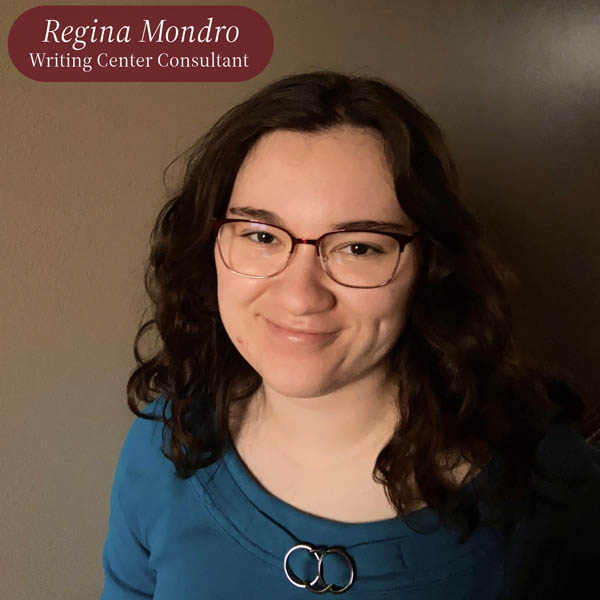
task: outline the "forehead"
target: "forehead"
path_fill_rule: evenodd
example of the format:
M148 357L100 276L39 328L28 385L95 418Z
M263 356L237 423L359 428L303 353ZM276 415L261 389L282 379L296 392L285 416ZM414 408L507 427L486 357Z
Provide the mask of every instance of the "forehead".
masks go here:
M383 142L377 134L369 130L347 127L341 127L323 132L313 133L278 130L261 137L247 156L237 175L230 201L230 207L241 205L277 212L284 220L296 218L299 213L312 217L313 221L361 218L407 220L394 191L393 177L385 157Z

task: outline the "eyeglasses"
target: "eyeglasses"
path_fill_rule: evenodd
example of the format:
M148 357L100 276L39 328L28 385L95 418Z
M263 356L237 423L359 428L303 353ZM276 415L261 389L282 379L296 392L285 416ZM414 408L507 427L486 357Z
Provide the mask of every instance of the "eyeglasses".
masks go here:
M241 276L253 278L268 278L278 274L289 264L296 244L314 244L322 269L339 285L356 288L371 288L380 287L388 283L396 272L404 247L416 237L417 233L410 235L379 231L359 230L347 230L328 232L315 239L297 238L281 227L256 221L237 219L220 219L212 218L212 225L221 259L229 270Z

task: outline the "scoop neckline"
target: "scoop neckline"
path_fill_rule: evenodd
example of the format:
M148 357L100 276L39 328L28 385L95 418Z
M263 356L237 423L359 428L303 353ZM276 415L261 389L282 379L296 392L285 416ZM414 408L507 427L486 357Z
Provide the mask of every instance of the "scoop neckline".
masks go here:
M486 554L496 551L498 540L496 533L489 528L480 527L465 544L459 544L460 532L446 528L441 521L438 513L429 507L423 507L409 514L408 518L396 517L360 523L338 521L313 515L298 508L273 495L257 481L247 468L233 445L229 444L221 458L205 468L197 471L191 481L201 501L218 526L244 548L282 573L284 556L295 546L302 543L318 547L343 547L356 563L360 576L353 586L358 591L399 589L408 590L417 585L427 585L448 576L461 577L472 570ZM477 475L467 486L477 480Z
M234 444L230 442L223 458L224 463L241 491L253 504L268 513L272 513L291 521L306 530L316 529L327 534L336 534L383 539L420 533L423 529L427 532L436 530L442 525L438 512L428 506L422 507L411 512L405 517L399 516L362 522L350 522L332 519L314 514L303 510L278 497L262 486L245 464ZM476 485L487 466L463 487L470 488ZM415 532L414 527L420 530Z

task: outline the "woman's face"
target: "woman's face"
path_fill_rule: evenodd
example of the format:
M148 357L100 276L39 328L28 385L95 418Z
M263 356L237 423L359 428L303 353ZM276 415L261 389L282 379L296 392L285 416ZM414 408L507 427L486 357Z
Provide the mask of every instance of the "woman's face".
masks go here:
M284 395L309 398L330 393L364 378L378 378L382 373L382 362L404 328L418 269L417 244L409 243L402 252L397 271L389 283L379 288L361 289L345 287L332 280L321 267L314 245L296 245L291 261L283 271L268 279L245 278L232 272L224 265L215 244L219 310L225 329L239 352L260 375L265 385ZM409 235L415 228L396 200L391 173L385 161L382 142L370 131L346 127L315 134L278 130L261 137L240 167L225 216L268 221L267 217L258 219L247 211L267 211L295 237L313 239L334 229L334 224L347 221L378 220L400 224ZM322 334L300 335L278 329L277 326Z

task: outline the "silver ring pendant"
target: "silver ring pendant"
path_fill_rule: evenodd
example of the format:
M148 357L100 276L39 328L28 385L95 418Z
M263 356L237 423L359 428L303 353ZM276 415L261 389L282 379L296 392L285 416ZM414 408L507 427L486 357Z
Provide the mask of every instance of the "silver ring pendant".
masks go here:
M355 577L355 566L352 559L343 548L338 546L329 548L323 547L314 547L308 544L301 543L296 545L289 549L284 558L284 572L287 578L294 586L306 589L313 593L319 594L327 592L338 594L345 592L353 584ZM343 558L348 566L350 574L348 581L344 586L339 586L332 584L327 584L324 579L323 566L323 559L328 554L337 554ZM317 574L311 582L300 579L291 569L288 563L290 555L297 550L305 550L314 555L317 560Z

